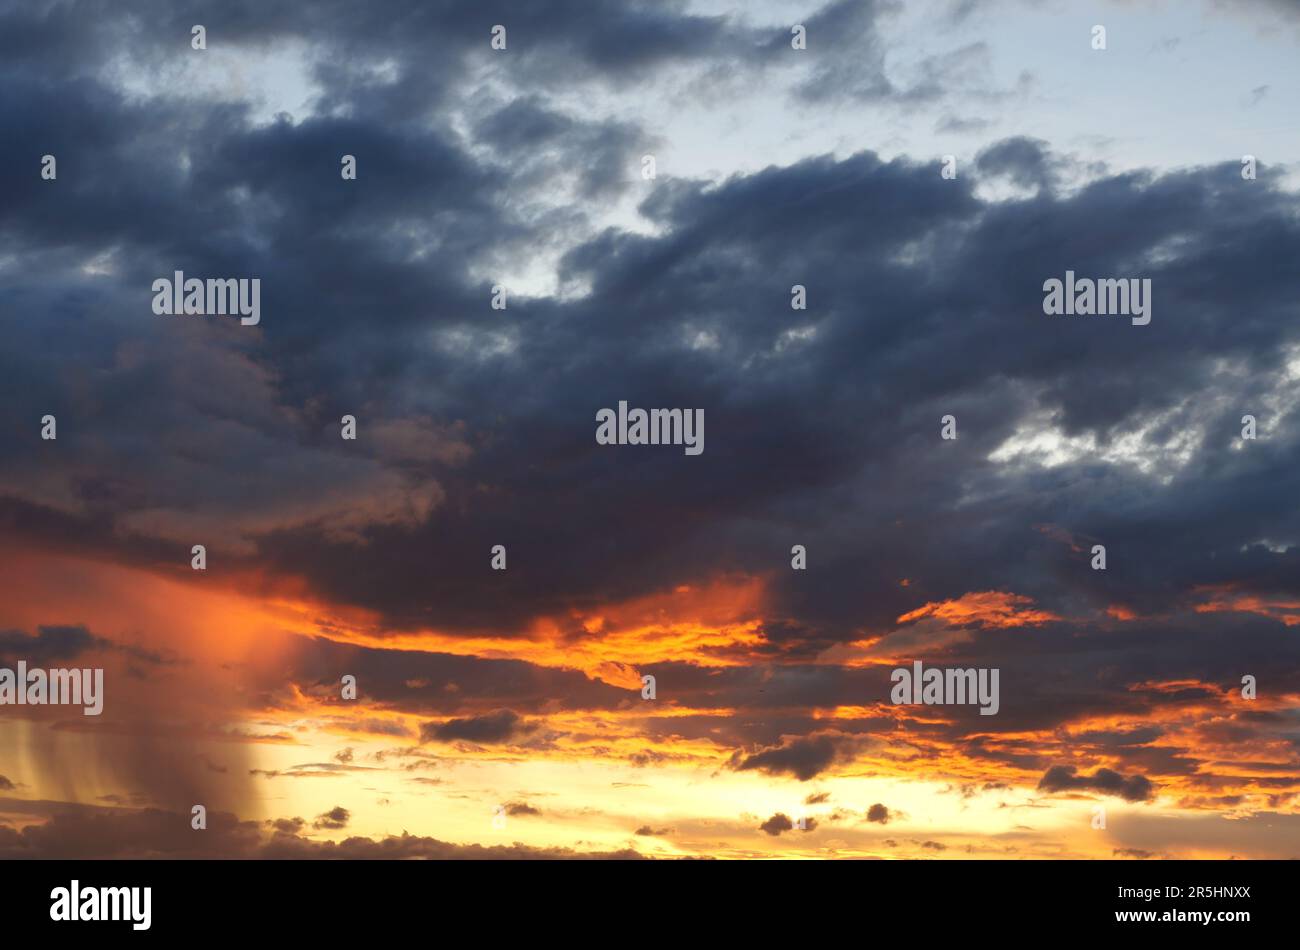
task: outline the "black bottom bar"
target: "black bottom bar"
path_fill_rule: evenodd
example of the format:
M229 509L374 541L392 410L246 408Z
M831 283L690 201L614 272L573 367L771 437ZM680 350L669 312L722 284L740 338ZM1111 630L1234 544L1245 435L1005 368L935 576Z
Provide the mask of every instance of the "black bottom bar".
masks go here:
M1196 934L1219 941L1273 932L1294 922L1295 863L1258 861L1078 862L935 861L931 862L384 862L40 861L7 863L0 867L6 934L40 931L141 938L240 936L337 937L343 933L382 934L425 929L439 943L468 927L482 940L535 936L581 927L594 938L618 943L728 936L730 946L744 933L770 939L774 929L811 933L830 927L874 939L883 933L920 938L1106 933L1148 939L1168 935L1182 941ZM53 920L52 915L70 918L75 880L79 917L117 915L118 920ZM149 890L147 931L142 897Z

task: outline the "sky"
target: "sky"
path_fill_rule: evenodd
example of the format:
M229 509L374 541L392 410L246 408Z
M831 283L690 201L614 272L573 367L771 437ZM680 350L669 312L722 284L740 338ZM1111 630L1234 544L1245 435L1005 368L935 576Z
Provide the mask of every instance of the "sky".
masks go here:
M67 705L0 705L0 857L821 858L1300 858L1300 517L1293 502L1300 454L1300 4L1278 0L1074 3L1024 0L451 3L49 2L0 3L0 669L103 669L103 714ZM1045 280L1150 279L1151 320L1044 313ZM600 444L596 414L619 405L702 412L705 446ZM186 277L260 280L260 317L156 313L154 282ZM998 708L893 701L893 670L998 670Z

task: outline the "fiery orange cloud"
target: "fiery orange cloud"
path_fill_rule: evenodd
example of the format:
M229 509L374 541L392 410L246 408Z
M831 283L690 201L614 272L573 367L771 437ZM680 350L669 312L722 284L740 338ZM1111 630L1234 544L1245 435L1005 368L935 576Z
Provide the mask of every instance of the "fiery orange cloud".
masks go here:
M1047 611L1032 608L1033 598L1008 592L996 591L969 592L956 599L929 603L898 617L896 622L900 624L912 623L927 617L934 617L953 627L966 627L971 626L1007 628L1040 624L1061 620L1059 616Z
M536 618L521 635L461 634L443 630L387 631L359 611L346 612L305 599L274 601L286 629L361 646L523 661L546 667L582 670L588 677L631 689L640 689L639 667L656 662L677 661L712 667L737 666L751 662L754 650L767 644L763 633L764 583L760 577L721 577L705 584L685 586L624 602L604 604L564 615Z

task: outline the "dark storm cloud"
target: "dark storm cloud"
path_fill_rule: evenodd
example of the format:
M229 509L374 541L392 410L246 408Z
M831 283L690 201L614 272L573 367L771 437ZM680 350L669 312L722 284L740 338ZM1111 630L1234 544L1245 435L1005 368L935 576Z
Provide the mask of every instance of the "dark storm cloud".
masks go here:
M1061 604L1115 597L1138 607L1164 605L1199 583L1294 584L1296 556L1241 545L1298 526L1278 504L1297 445L1287 425L1251 454L1229 451L1238 405L1261 405L1292 335L1278 314L1297 289L1294 200L1263 179L1243 184L1234 166L1103 179L1077 193L986 205L966 178L943 182L932 166L860 156L813 159L722 183L659 182L642 208L664 231L658 238L608 231L567 255L565 276L592 282L591 296L568 302L516 298L510 311L492 312L470 263L536 236L538 223L517 212L516 172L471 160L447 128L373 120L402 88L373 89L376 112L250 127L240 106L161 101L144 109L84 77L6 99L5 130L65 152L58 183L41 182L19 155L4 170L15 191L0 226L46 274L9 285L7 302L49 318L20 326L2 365L16 394L5 422L17 445L5 522L17 533L91 541L116 557L174 561L175 549L150 536L194 509L215 512L235 563L304 573L323 596L378 609L392 624L503 629L590 597L632 597L730 566L762 573L780 566L792 540L808 544L816 570L778 573L772 634L818 646L885 623L926 599L1007 587ZM1164 432L1203 426L1208 438L1159 492L1135 469L1074 464L1049 470L993 465L986 458L1032 410L1055 412L1062 431L1108 442L1165 411ZM148 280L179 265L194 273L260 273L267 286L260 337L145 313ZM1151 328L1041 316L1041 281L1070 267L1082 274L1152 273L1158 311ZM622 397L636 404L704 406L710 446L701 458L593 446L594 411ZM377 16L340 3L307 22L239 6L220 15L231 41L295 30L360 49L413 49ZM577 136L573 152L599 152L602 133L533 99L494 104L475 128L504 155ZM366 432L414 414L464 431L457 462L385 456ZM1105 587L1031 527L1065 511L1073 531L1106 540L1118 557ZM1055 160L1040 144L1015 138L984 153L988 169L1041 182ZM59 503L30 487L51 474L29 420L59 412L62 475L75 496ZM577 29L643 46L626 60L647 65L668 54L660 30L613 27L603 6ZM1254 372L1215 384L1232 395L1224 406L1190 403L1222 359L1241 359ZM70 402L69 362L104 369L95 399ZM414 262L395 231L404 222L437 246L436 258ZM115 275L87 279L79 265L109 245L117 248ZM616 180L618 161L597 157L583 179L596 191ZM194 146L187 174L156 141L162 131ZM195 429L219 433L224 453L197 457L186 443ZM350 190L337 181L337 155L358 153L363 175ZM491 573L473 552L507 543L511 571ZM85 329L48 348L35 328L64 320ZM335 437L342 412L358 412L363 435L354 448ZM932 435L945 411L959 416L962 438L946 445ZM810 311L792 317L787 292L797 280L810 286ZM129 368L103 362L127 341L144 356ZM592 49L579 35L538 26L564 48ZM610 130L611 149L630 156L635 133ZM782 337L794 321L816 334L799 342ZM697 332L712 333L718 348L690 349ZM900 589L897 575L920 575L925 588ZM492 351L492 333L513 338L512 349ZM382 499L356 514L349 498ZM864 15L835 4L824 17Z
M478 613L528 602L546 611L555 593L583 579L585 587L625 597L735 561L737 548L774 554L746 559L751 569L768 569L791 536L778 528L787 511L801 511L802 536L818 559L817 570L780 586L790 614L884 623L918 603L892 575L925 574L935 599L993 586L1059 594L1062 581L1086 598L1088 574L1030 528L1079 498L1078 522L1126 552L1124 564L1142 564L1142 573L1111 570L1111 594L1138 603L1182 594L1188 583L1244 574L1246 559L1279 564L1291 555L1240 554L1241 543L1277 516L1256 494L1222 489L1223 497L1206 498L1210 483L1193 477L1209 467L1277 489L1293 447L1289 438L1256 461L1230 457L1228 413L1202 418L1190 408L1185 423L1221 432L1170 489L1151 497L1139 472L1079 469L1073 482L1051 473L1001 471L982 457L1009 435L1015 418L1035 407L1055 408L1064 431L1112 438L1150 412L1166 410L1194 393L1212 367L1214 332L1142 353L1169 385L1133 389L1136 352L1109 326L1032 322L1042 291L1026 274L1119 272L1115 261L1090 265L1064 247L1058 264L1020 265L1014 233L1033 233L1047 209L1100 236L1109 226L1088 216L1082 197L989 208L969 238L960 238L977 206L956 187L953 207L927 183L932 172L859 160L767 173L709 195L695 194L662 213L674 226L670 239L606 238L570 258L595 280L600 322L586 322L580 338L561 325L533 342L538 366L568 365L568 375L589 380L583 390L553 389L554 408L482 449L479 464L503 474L492 512L437 518L453 549L470 548L498 535L523 555L522 571L502 580L444 563ZM858 191L865 206L899 203L891 235L865 264L856 296L832 281L819 283L818 337L793 360L770 353L787 321L777 305L787 290L773 281L758 295L738 275L723 288L697 279L712 257L785 263L791 273L836 273L830 253L804 261L820 235L799 233L808 222L872 253L871 229L841 215ZM666 455L595 454L576 419L639 389L648 404L704 404L722 444L688 473ZM327 551L286 531L264 545L287 563L316 560L329 589L374 602L387 593L391 607L407 598L406 557L384 575L330 568ZM662 314L712 313L726 358L655 347L645 328L664 328ZM1159 187L1194 203L1221 169L1158 184L1115 181L1133 206L1113 217L1148 227L1153 216L1139 209ZM942 282L887 262L890 249L914 240L930 243L973 276ZM864 484L854 505L860 533L877 539L868 549L828 526L809 492ZM1224 344L1275 370L1280 324L1246 319ZM917 468L949 472L988 499L939 523L928 512L950 508L954 488L908 476ZM918 442L914 431L936 426L944 410L957 411L969 439L941 457L939 441ZM1210 525L1175 518L1188 497L1234 508L1240 517ZM524 506L524 478L547 485L548 496L576 516L561 522ZM648 498L687 525L707 509L713 532L673 531L673 520L637 518ZM590 546L595 524L619 532L620 560ZM777 187L824 172L850 176L838 186L799 185L783 200ZM977 391L992 367L1022 378L1016 386L995 383L1001 403ZM1064 354L1082 342L1098 352L1097 368L1084 375ZM936 352L974 354L939 373L918 359ZM881 356L904 329L930 346ZM1156 552L1167 532L1183 538L1173 564ZM779 246L765 236L779 211L790 212ZM1171 299L1167 322L1177 321L1178 284L1156 279ZM874 300L865 319L849 320L853 299ZM512 475L508 455L544 459ZM974 560L999 568L984 581L970 576ZM726 367L754 360L760 370L732 378ZM622 361L621 386L602 379L606 366ZM544 560L534 536L569 556ZM629 572L627 563L673 565L671 570ZM1001 262L984 259L1008 239L1014 247ZM406 539L375 532L375 539L406 550ZM556 415L576 420L568 433L549 425ZM758 508L772 512L769 530L752 521ZM1161 242L1155 235L1136 243L1134 255ZM796 476L777 457L802 459ZM664 286L689 299L660 301ZM1242 220L1240 240L1261 241ZM606 395L578 401L574 392L595 390ZM1003 514L1012 496L1020 507L1013 519ZM1279 234L1294 242L1293 228L1278 221ZM993 300L982 302L969 292L976 285ZM1073 225L1052 225L1066 242ZM973 278L1001 268L1004 279ZM1023 344L1016 352L1001 345L1009 337ZM915 201L896 197L915 184ZM697 227L681 226L687 208ZM1180 217L1171 194L1166 213ZM999 298L1018 285L1018 300ZM1256 313L1277 307L1262 298ZM1260 272L1264 282L1289 279Z
M1144 776L1136 774L1126 777L1110 769L1100 768L1092 775L1077 774L1074 766L1057 765L1050 768L1043 776L1038 785L1039 790L1051 793L1065 791L1093 791L1120 797L1127 801L1137 802L1150 800L1154 794L1153 784Z

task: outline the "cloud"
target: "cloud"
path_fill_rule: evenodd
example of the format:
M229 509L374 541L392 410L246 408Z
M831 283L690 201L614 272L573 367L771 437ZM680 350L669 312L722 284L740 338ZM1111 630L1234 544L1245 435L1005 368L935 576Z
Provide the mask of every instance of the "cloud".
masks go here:
M774 837L779 836L784 832L797 828L805 833L813 831L817 826L817 820L811 817L803 818L796 823L783 813L776 813L760 825L760 830Z
M535 848L520 844L496 846L454 844L430 837L407 835L370 838L355 835L337 843L298 836L301 819L277 819L269 837L257 822L240 821L228 813L209 812L207 828L197 843L186 815L152 809L118 812L65 805L45 822L28 825L20 830L0 825L0 859L138 859L179 857L266 859L386 860L402 859L459 860L494 859L637 859L642 856L633 849L587 853L565 848Z
M779 746L770 748L742 757L734 767L740 771L759 770L772 774L789 774L802 781L807 781L828 769L840 753L839 745L836 739L825 735L794 738Z
M51 665L63 661L69 661L84 653L95 651L115 652L132 661L156 665L163 665L172 661L163 654L133 646L120 644L92 633L83 625L40 625L34 637L17 630L0 631L0 662L12 664L19 659L25 660L30 667Z
M319 815L313 823L313 827L319 829L337 830L346 827L351 816L348 810L340 806L336 806L326 813Z
M1032 598L997 591L964 594L959 598L940 603L928 603L897 618L898 624L908 624L927 617L935 617L950 626L999 627L1011 627L1042 624L1062 619L1052 613L1033 609Z
M759 825L761 830L772 836L778 836L784 832L793 829L794 825L790 818L786 815L782 813L777 813Z
M866 814L867 821L875 823L886 824L891 820L892 816L888 808L884 804L876 803L869 808Z
M1104 794L1117 796L1132 802L1150 801L1154 796L1156 790L1152 782L1144 776L1136 774L1126 777L1115 771L1107 768L1100 768L1091 776L1077 774L1074 766L1057 765L1048 769L1039 782L1038 789L1049 793L1076 790L1100 792Z
M462 719L453 719L443 723L426 723L421 726L421 740L449 742L460 740L479 743L502 743L527 735L536 729L536 725L524 722L517 714L510 710L501 710L490 714Z
M1005 176L1017 185L1049 188L1057 181L1062 162L1053 157L1047 142L1022 136L1004 139L983 149L976 155L975 164L981 174L989 176Z

